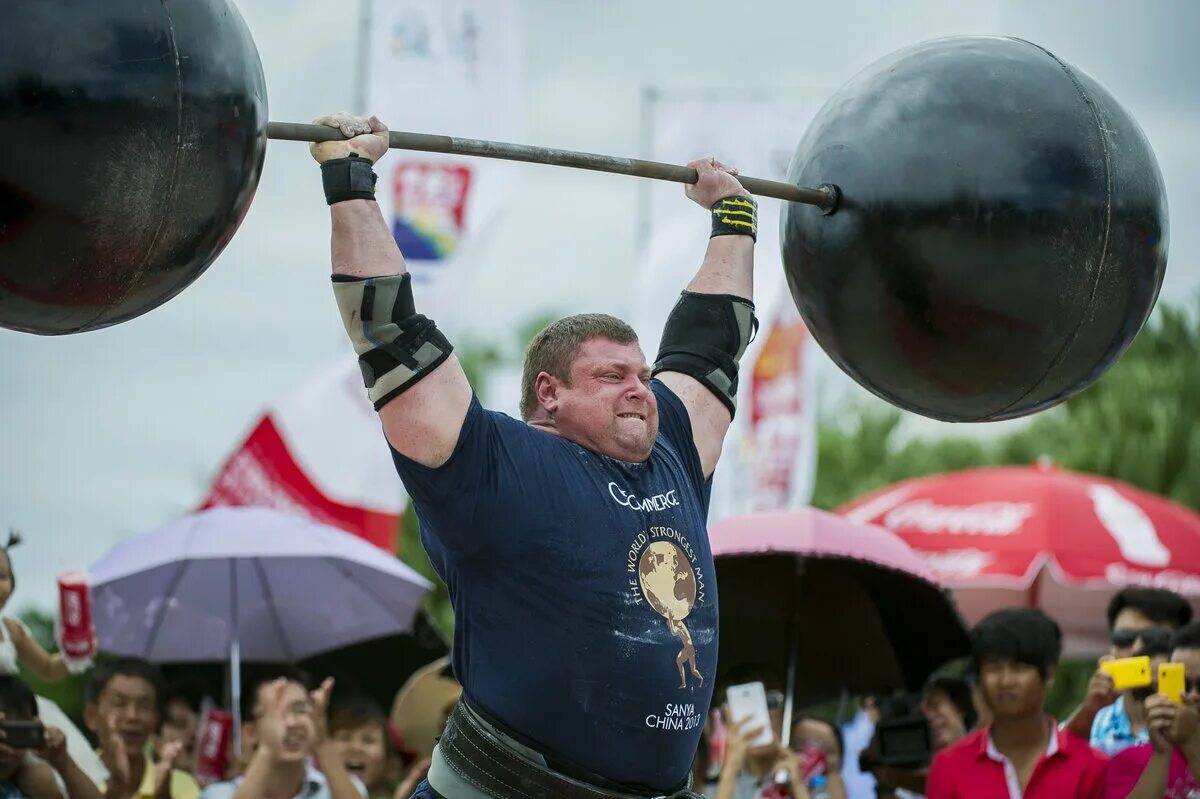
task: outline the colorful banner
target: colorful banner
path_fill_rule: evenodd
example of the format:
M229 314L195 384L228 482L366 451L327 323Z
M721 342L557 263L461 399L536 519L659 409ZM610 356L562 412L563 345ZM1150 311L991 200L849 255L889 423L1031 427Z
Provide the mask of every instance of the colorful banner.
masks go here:
M519 0L365 0L369 44L367 108L393 129L505 141L522 141L524 108L520 75L522 29ZM508 201L516 165L502 161L397 150L380 162L377 198L412 274L421 309L433 318L448 318L456 286L465 280L483 236Z
M394 129L506 141L522 141L524 108L520 75L522 29L520 0L364 0L366 109ZM377 418L366 397L353 352L260 418L247 438L222 467L203 505L262 505L289 510L355 533L388 550L394 549L398 522L406 500ZM380 162L377 198L412 275L421 312L452 325L456 288L468 275L515 184L514 163L396 150Z
M785 282L778 247L779 201L760 198L758 246L756 250L755 301L761 329L742 360L738 412L726 442L714 480L710 520L751 512L779 510L808 504L813 487L816 446L814 366L818 350L796 311ZM677 164L709 154L738 167L743 174L784 181L795 143L820 105L822 94L753 96L742 93L699 92L672 94L647 91L642 111L646 140L643 144L643 158ZM654 357L665 318L680 292L699 269L708 241L710 218L685 198L679 185L647 181L642 196L643 229L640 280L631 317L649 359Z

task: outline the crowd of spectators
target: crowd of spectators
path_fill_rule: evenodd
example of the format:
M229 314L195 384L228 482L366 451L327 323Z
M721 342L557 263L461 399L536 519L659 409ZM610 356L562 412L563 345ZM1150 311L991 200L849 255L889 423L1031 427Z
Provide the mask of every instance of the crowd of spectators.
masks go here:
M1055 620L1033 608L1003 608L981 619L970 631L971 657L961 668L932 676L918 696L862 697L847 719L800 717L789 736L783 736L783 686L777 675L760 667L737 666L727 672L723 685L763 682L774 728L771 745L753 745L760 731L747 720L726 714L708 729L696 774L706 775L709 799L770 799L787 796L797 799L1066 799L1200 799L1200 624L1192 623L1192 608L1183 597L1163 589L1134 587L1118 591L1107 608L1110 650L1100 658L1081 705L1064 720L1046 714L1046 700L1063 653L1062 633ZM1138 657L1149 659L1149 684L1118 692L1105 662ZM1166 662L1182 665L1184 694L1173 697L1158 692L1159 667Z
M786 685L780 675L761 663L724 664L696 763L694 788L711 799L1066 799L1200 799L1200 629L1185 598L1159 588L1127 588L1115 594L1107 610L1110 649L1099 661L1081 703L1065 720L1054 719L1044 710L1063 652L1062 632L1054 620L1034 608L1003 608L981 619L970 631L970 661L931 677L917 695L861 696L852 712L793 713L785 731ZM57 719L41 719L44 704L17 675L22 665L46 681L61 680L71 671L59 655L47 654L19 622L0 617L0 799L404 799L424 776L428 763L407 750L394 722L370 697L350 691L334 692L331 678L317 684L291 666L250 682L241 694L240 725L224 742L219 773L212 773L213 752L200 752L212 697L185 676L166 685L157 665L133 658L104 659L88 672L82 723L93 740L86 751L72 746ZM766 703L766 723L735 715L723 701L730 685L761 684ZM1119 692L1106 662L1135 657L1148 658L1150 683ZM1166 663L1180 664L1183 693L1160 693L1156 675ZM0 549L0 610L16 582L7 552Z

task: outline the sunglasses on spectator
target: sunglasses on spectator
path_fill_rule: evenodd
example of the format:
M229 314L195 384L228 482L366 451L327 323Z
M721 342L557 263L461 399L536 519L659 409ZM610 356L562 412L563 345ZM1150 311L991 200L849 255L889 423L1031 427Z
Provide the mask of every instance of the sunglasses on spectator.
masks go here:
M1172 633L1160 628L1146 628L1144 629L1116 629L1111 634L1110 641L1113 646L1119 648L1129 648L1140 638L1145 646L1160 649L1164 649L1169 646Z

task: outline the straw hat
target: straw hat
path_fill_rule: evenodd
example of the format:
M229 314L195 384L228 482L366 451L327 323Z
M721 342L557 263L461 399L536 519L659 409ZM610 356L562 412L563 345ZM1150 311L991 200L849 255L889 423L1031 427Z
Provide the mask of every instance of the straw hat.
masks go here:
M444 728L446 721L462 692L461 685L452 676L448 657L443 657L415 672L399 690L394 701L390 716L392 730L400 737L400 744L405 751L419 758L431 756L434 745Z

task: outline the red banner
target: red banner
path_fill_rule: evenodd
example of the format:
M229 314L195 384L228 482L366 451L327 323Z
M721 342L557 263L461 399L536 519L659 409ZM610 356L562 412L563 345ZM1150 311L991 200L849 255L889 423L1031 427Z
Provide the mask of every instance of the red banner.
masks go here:
M201 509L217 506L265 506L307 517L318 522L338 527L365 539L387 551L395 551L399 516L333 501L317 488L293 456L271 417L263 417L241 446L222 466Z

